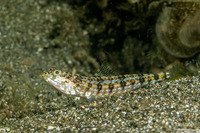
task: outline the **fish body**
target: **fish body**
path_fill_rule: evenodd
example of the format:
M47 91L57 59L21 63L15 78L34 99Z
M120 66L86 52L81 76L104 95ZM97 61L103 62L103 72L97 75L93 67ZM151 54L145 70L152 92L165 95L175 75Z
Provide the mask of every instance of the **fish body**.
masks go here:
M98 98L99 97L106 97L111 96L115 94L119 94L127 92L149 84L152 83L162 81L165 79L170 78L169 73L165 73L163 72L156 74L132 74L113 76L95 76L93 77L81 76L77 74L75 75L69 74L71 73L64 72L60 70L50 70L50 71L43 73L42 76L47 83L57 90L63 93L70 95L81 97L91 98L92 97Z

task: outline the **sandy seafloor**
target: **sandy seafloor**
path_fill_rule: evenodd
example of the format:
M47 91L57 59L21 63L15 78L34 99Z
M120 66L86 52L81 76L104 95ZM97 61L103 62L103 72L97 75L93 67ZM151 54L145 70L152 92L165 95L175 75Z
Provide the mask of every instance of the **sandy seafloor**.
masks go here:
M91 75L91 69L97 68L98 64L94 58L89 55L89 50L88 45L90 44L87 32L82 29L71 8L66 4L53 1L49 4L42 0L38 1L32 0L1 0L0 3L0 93L0 132L94 132L186 132L200 132L200 104L199 100L200 88L199 76L194 76L182 77L179 79L165 81L161 83L156 83L122 95L98 100L89 101L87 99L71 97L60 93L48 86L39 76L42 72L46 71L50 68L55 68L70 72L75 72L87 75ZM60 28L60 33L55 38L54 34L55 28ZM61 22L62 26L58 27ZM62 13L62 16L57 15Z

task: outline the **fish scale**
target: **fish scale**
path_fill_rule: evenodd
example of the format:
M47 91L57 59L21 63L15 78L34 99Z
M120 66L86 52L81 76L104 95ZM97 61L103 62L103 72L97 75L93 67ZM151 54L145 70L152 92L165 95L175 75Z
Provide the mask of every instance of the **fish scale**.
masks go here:
M41 75L47 83L57 90L63 93L70 95L81 97L91 98L92 97L98 98L99 97L106 97L111 96L117 94L121 94L138 88L142 86L148 85L148 84L162 81L170 77L168 73L162 72L155 74L130 74L115 76L95 76L93 77L81 76L77 74L75 75L69 74L71 73L64 72L60 70L53 70L53 69L47 72L46 72Z

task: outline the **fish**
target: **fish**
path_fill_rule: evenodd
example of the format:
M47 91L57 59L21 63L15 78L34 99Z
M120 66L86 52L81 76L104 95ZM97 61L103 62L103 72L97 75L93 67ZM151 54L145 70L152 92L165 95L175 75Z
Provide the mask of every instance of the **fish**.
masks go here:
M134 90L152 83L159 82L164 80L170 78L170 74L167 72L162 72L155 74L130 74L114 76L92 76L90 77L86 76L82 76L78 74L72 74L68 72L64 72L60 70L52 69L50 71L44 72L41 76L48 84L58 91L59 91L65 94L78 97L85 97L89 99L91 98L108 97L114 95L119 95L129 91Z

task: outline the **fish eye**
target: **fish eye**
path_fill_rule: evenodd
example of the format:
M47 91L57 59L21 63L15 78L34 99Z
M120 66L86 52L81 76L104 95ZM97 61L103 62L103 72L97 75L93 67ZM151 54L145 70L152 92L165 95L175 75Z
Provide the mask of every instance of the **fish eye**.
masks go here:
M59 70L55 70L54 73L55 75L56 73L56 75L60 73Z

